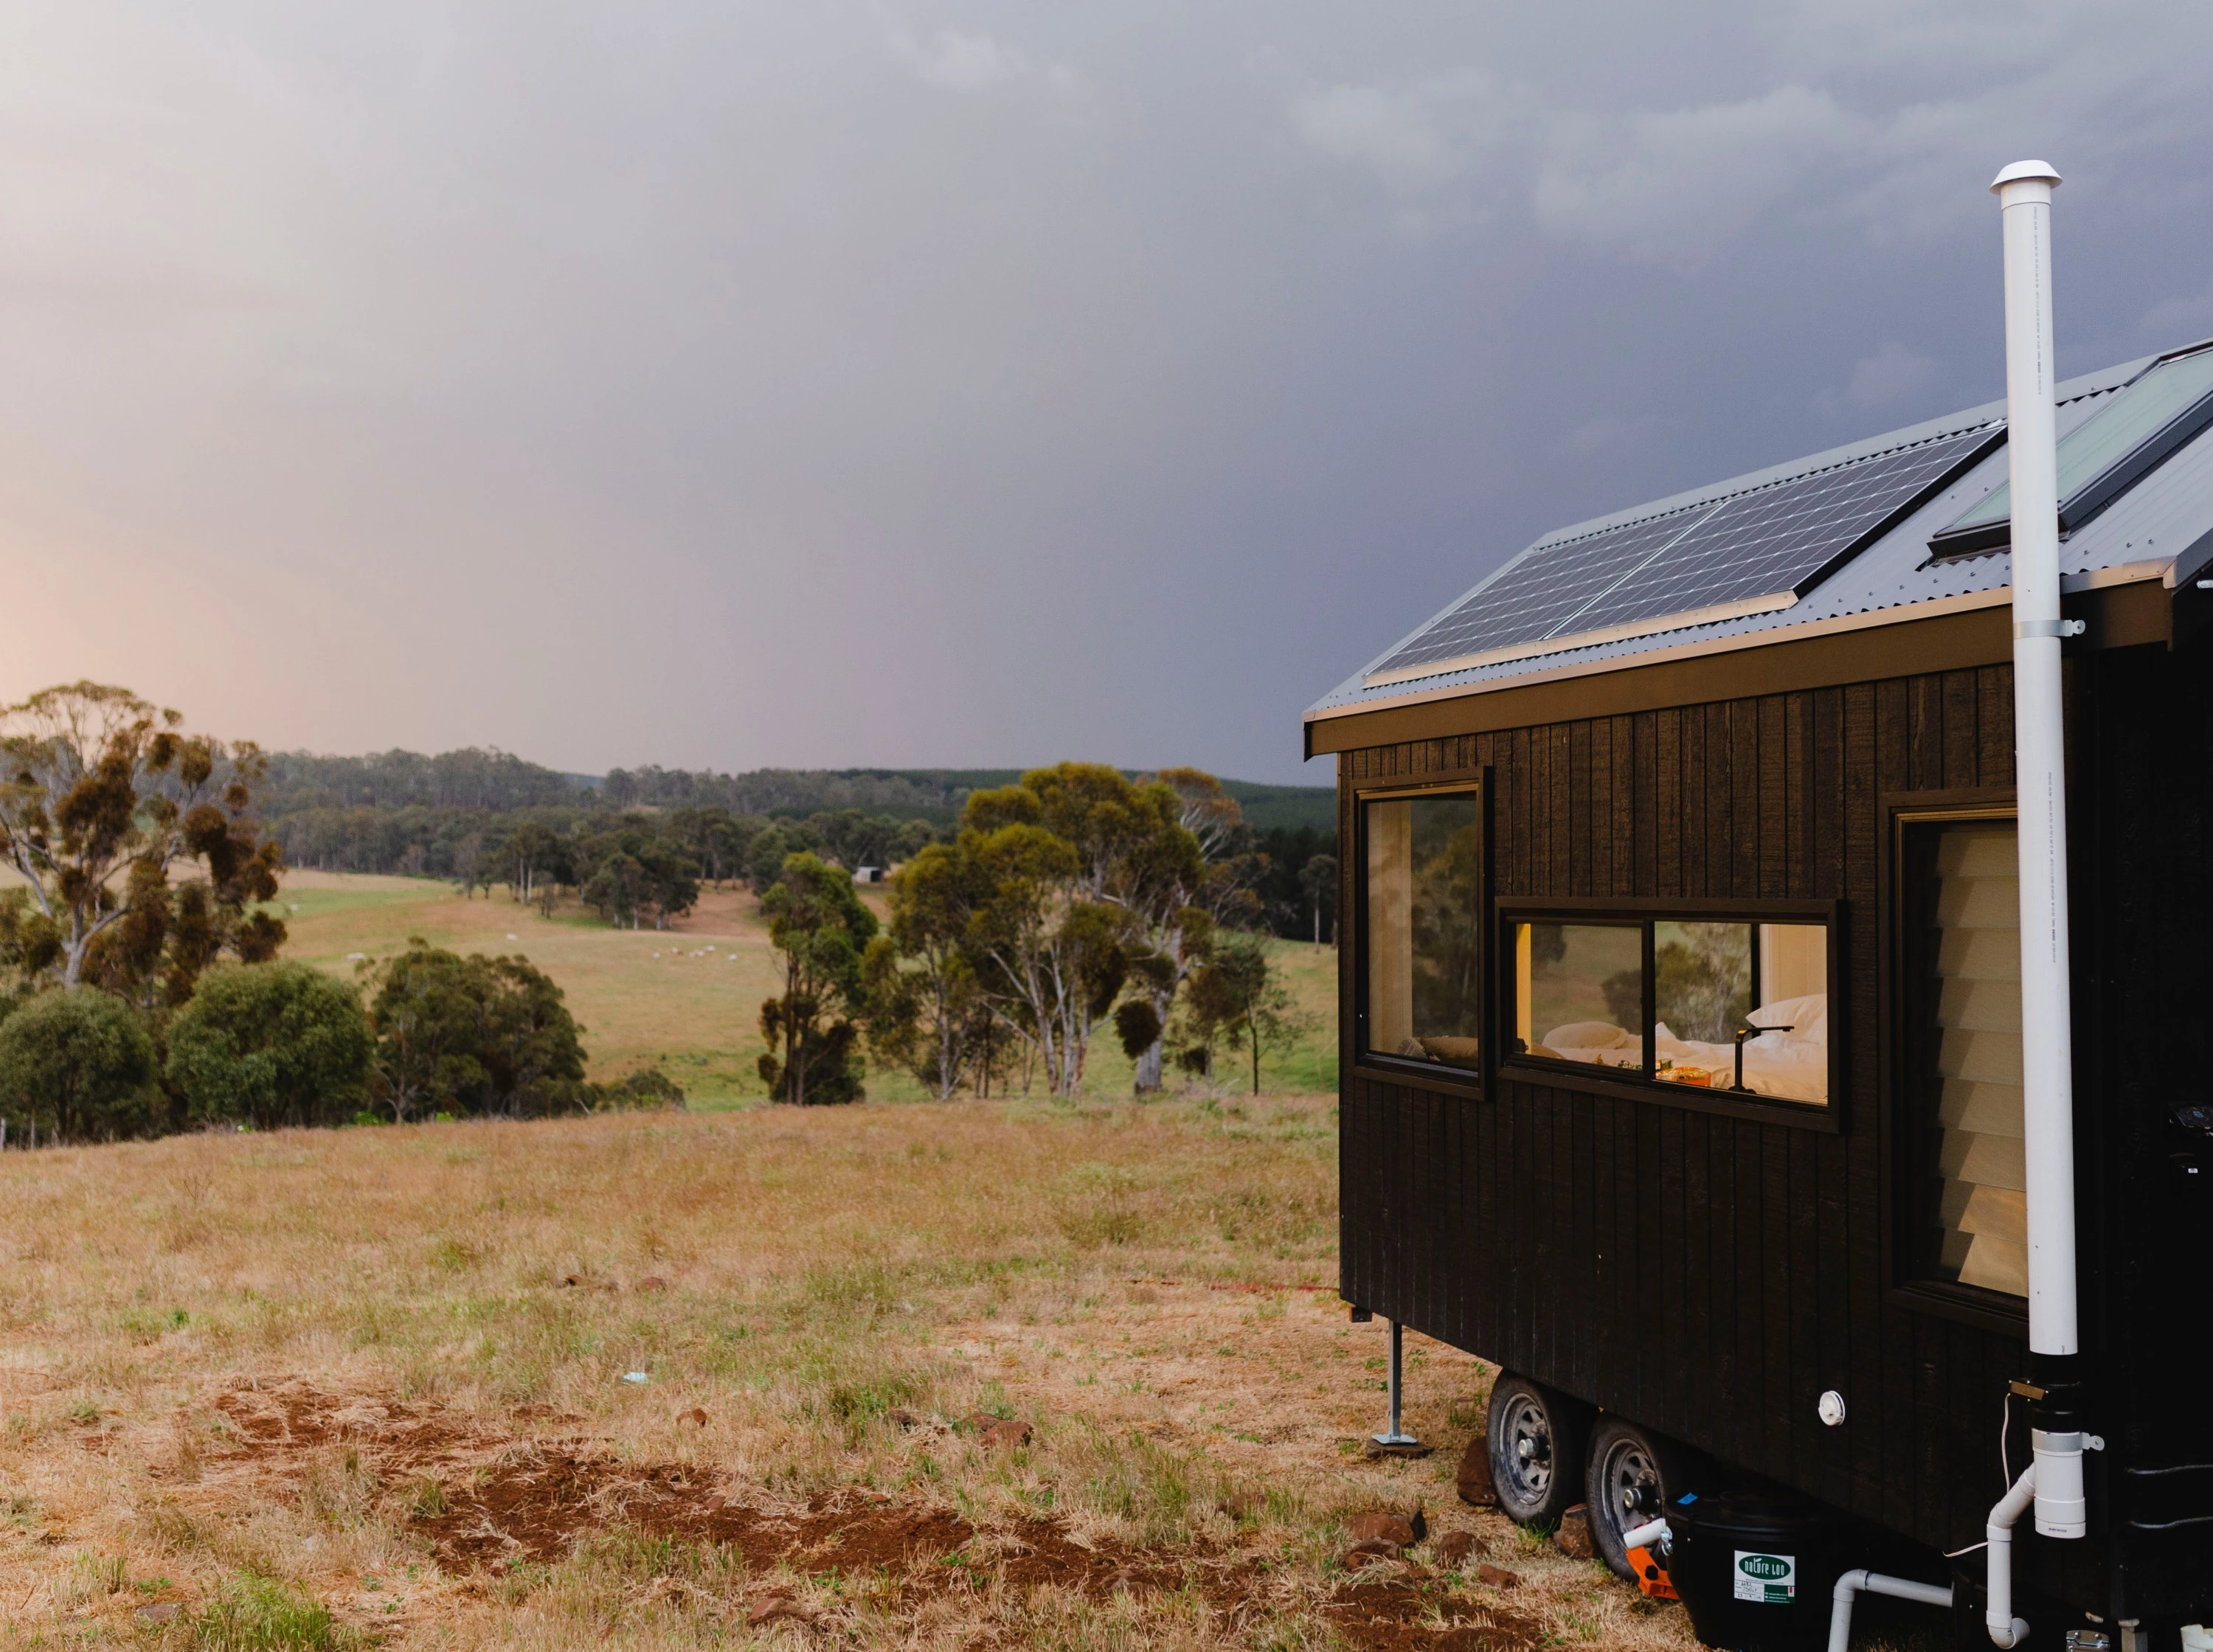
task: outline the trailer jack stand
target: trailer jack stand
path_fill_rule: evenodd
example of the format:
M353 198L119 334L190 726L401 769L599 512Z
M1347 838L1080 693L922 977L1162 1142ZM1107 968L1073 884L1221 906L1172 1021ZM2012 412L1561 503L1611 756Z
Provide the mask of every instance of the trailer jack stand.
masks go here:
M1403 1326L1396 1319L1388 1321L1390 1337L1388 1373L1388 1422L1387 1432L1372 1436L1366 1454L1371 1457L1396 1456L1416 1457L1427 1456L1430 1448L1404 1430L1402 1424Z

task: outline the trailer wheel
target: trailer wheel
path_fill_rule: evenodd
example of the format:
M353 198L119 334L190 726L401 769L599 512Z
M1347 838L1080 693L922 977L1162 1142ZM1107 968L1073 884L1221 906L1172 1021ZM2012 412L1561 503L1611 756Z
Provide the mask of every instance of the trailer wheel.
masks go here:
M1688 1454L1673 1443L1617 1416L1602 1417L1592 1436L1585 1488L1591 1533L1598 1554L1618 1577L1637 1581L1623 1539L1624 1532L1661 1516L1669 1500L1687 1489Z
M1540 1527L1554 1527L1564 1512L1581 1499L1584 1416L1576 1401L1516 1375L1502 1373L1492 1387L1487 1417L1487 1448L1493 1485L1501 1510L1519 1523Z

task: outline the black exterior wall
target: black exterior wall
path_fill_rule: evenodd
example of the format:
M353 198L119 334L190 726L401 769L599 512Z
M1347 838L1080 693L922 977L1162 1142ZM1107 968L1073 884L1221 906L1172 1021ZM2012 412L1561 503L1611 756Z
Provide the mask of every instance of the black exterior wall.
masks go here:
M1740 1118L1488 1070L1480 1099L1355 1059L1351 947L1345 949L1340 1283L1346 1299L1944 1551L1978 1542L2001 1484L1998 1420L2009 1380L2028 1375L2024 1323L1919 1299L1893 1276L1885 904L1890 809L1923 796L2002 794L2012 783L2010 668L1999 665L1343 751L1338 776L1347 912L1357 897L1355 801L1360 789L1464 776L1487 787L1492 898L1592 896L1840 901L1846 968L1832 991L1849 1056L1832 1126ZM2213 1435L2213 1216L2175 1156L2212 1146L2171 1121L2178 1101L2213 1103L2213 874L2206 835L2213 795L2213 649L2136 646L2079 654L2070 661L2071 863L2082 1318L2096 1427L2113 1448L2092 1457L2093 1538L2079 1544L2021 1539L2022 1574L2082 1609L2117 1617L2213 1613L2213 1523L2152 1533L2134 1527L2212 1510ZM1850 1420L1832 1429L1815 1413L1825 1388L1846 1396ZM2027 1460L2026 1419L2016 1404L2012 1466Z

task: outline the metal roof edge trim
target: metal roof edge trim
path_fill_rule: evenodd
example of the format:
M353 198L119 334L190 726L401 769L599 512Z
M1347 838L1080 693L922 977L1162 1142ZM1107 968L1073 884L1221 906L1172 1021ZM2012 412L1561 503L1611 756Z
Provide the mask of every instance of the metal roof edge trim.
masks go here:
M1869 610L1784 627L1773 627L1637 653L1607 656L1547 670L1384 698L1355 700L1336 707L1309 707L1302 721L1309 722L1445 699L1478 697L1486 693L1632 669L1657 663L1739 651L1826 634L1870 629L2010 602L2009 585L1902 606Z
M1313 723L1346 716L1638 668L1655 664L1737 652L1817 637L1877 628L2011 603L2010 583L1954 595L1743 632L1637 653L1606 656L1546 670L1405 694L1351 700L1335 706L1313 705L1303 714L1302 723ZM2069 594L2167 579L2175 560L2167 557L2063 575L2062 589Z

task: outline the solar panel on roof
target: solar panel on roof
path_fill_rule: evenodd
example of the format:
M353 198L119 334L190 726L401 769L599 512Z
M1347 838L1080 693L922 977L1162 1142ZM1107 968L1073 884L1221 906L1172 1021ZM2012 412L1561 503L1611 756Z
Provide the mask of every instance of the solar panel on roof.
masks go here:
M1692 625L1787 607L1990 450L2001 437L1994 426L1985 425L1854 460L1655 517L1532 548L1367 674L1370 685Z
M1576 620L1576 630L1588 631L1757 599L1795 599L1898 516L1900 508L1924 497L1933 483L1954 472L1964 453L1989 444L1989 431L1971 431L1878 455L1730 499L1664 558L1632 574Z
M1381 672L1519 644L1549 637L1590 601L1592 591L1604 588L1624 568L1638 564L1712 513L1710 505L1608 529L1546 547L1509 564L1474 594L1428 628L1377 668Z

